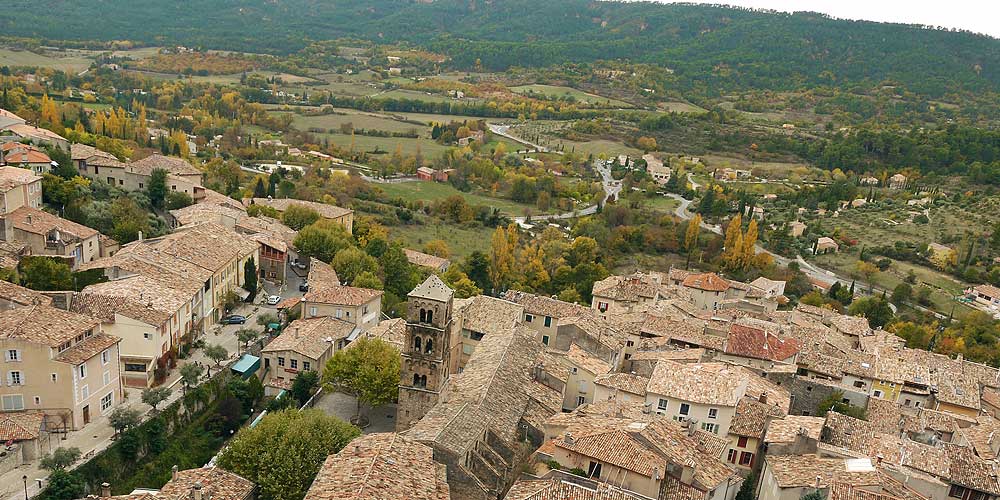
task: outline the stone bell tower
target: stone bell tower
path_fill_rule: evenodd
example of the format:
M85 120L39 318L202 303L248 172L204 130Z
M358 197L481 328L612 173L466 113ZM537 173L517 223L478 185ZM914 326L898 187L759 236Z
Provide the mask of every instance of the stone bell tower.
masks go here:
M453 291L437 275L432 275L408 294L406 321L406 338L403 346L396 426L397 431L406 430L419 420L437 403L440 392L448 380L450 361L450 329L452 318Z

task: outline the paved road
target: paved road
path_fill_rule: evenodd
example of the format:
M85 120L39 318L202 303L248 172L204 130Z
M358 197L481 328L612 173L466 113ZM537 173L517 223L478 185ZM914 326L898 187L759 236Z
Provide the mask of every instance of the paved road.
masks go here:
M529 147L539 152L547 153L550 152L559 154L563 153L560 151L549 151L549 149L543 146L531 142L519 137L510 134L509 132L510 126L488 123L488 127L493 134L501 136Z
M604 195L600 204L604 206L613 195L616 199L622 190L621 181L614 180L611 174L610 168L604 165L602 161L598 160L594 160L593 167L601 176L602 186L604 190ZM595 204L573 211L560 214L548 215L538 215L537 219L557 219L561 220L568 219L595 214L598 208L598 204ZM527 224L525 217L514 217L515 223L522 226Z

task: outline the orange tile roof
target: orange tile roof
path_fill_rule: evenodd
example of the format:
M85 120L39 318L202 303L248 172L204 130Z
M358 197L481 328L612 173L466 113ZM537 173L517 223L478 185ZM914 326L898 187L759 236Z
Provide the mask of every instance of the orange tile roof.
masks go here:
M727 290L731 287L731 283L714 273L703 273L690 275L684 279L682 283L684 287L694 288L707 291L713 291L722 292Z
M33 234L45 235L54 230L73 236L81 240L85 240L98 234L96 230L38 209L23 206L3 217L15 228Z
M19 441L36 439L39 437L42 423L44 419L44 414L40 412L26 411L28 412L6 412L0 413L0 442L9 441Z
M794 338L782 338L761 328L756 328L744 325L734 324L730 328L729 336L725 344L725 353L734 355L772 361L783 361L794 357L798 352L798 344Z

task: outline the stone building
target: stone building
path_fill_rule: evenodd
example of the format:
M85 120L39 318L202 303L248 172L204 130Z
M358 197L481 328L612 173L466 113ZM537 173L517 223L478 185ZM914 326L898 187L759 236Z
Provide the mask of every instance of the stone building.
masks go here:
M397 431L406 430L419 420L437 403L442 388L448 380L450 361L450 336L453 299L454 293L437 275L432 275L408 294L406 336L403 348L397 419Z

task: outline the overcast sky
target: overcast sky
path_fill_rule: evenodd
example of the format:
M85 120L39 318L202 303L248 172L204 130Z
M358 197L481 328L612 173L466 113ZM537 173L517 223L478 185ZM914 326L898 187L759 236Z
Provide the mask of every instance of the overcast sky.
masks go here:
M716 2L703 2L695 0L685 0L697 3L715 3L792 12L797 11L807 11L820 12L839 18L927 25L963 29L1000 38L1000 1L996 0L720 0ZM670 4L672 0L656 0Z

